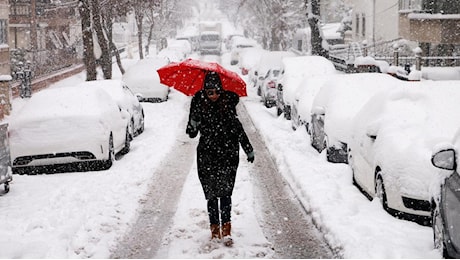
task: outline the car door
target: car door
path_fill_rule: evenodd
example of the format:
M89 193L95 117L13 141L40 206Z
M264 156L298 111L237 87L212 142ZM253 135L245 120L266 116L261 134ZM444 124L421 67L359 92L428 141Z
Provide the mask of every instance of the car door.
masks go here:
M326 147L326 137L324 129L324 119L325 113L315 113L315 111L312 115L311 120L311 135L310 133L311 144L318 152L322 152Z
M458 257L458 253L460 252L460 177L458 173L454 172L450 177L446 179L445 183L441 192L441 206L440 204L441 215L443 219L443 223L445 235L444 240L446 244L449 244L448 248L448 252L451 257Z
M126 96L129 100L132 105L132 114L133 116L135 129L137 129L139 124L140 124L142 113L142 106L135 95L133 93L129 88L127 85L123 85L123 90Z
M368 132L362 135L359 140L358 147L353 147L352 151L353 163L353 172L355 179L362 188L369 194L373 196L375 192L374 185L375 187L374 181L375 183L374 172L375 174L374 163L375 153L374 144L377 138L377 134Z

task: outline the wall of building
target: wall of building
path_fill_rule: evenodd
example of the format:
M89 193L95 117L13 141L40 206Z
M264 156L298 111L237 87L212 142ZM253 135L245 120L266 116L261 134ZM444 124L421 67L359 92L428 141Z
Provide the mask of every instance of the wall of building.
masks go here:
M365 40L370 44L374 42L379 42L397 39L398 37L399 26L398 5L398 0L352 0L353 3L352 28L353 41L359 42Z
M11 91L10 84L11 78L10 73L10 69L8 37L8 31L9 9L8 0L0 0L0 19L1 24L0 28L1 32L0 43L0 120L2 120L5 115L9 115L11 108Z

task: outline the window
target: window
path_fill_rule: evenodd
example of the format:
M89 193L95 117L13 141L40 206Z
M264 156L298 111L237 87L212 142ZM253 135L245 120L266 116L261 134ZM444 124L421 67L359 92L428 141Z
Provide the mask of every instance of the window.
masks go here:
M364 13L362 15L362 31L361 33L363 37L366 36L366 17Z
M54 47L58 49L62 49L63 47L63 45L61 41L57 35L55 31L49 31L49 36L51 40L51 41L54 45Z
M0 44L8 44L8 40L7 35L8 31L7 20L5 19L0 19Z
M456 0L399 0L399 10L407 10L418 11L428 13L453 14L460 14L460 1Z
M432 13L451 14L459 14L460 12L460 1L456 0L438 0L434 5L432 8L434 9L434 12ZM429 2L431 1L426 1Z
M360 25L359 27L360 19L359 14L356 14L356 17L355 22L356 20L355 29L355 35L359 35L359 29Z
M400 0L399 3L399 10L422 10L422 1L425 1L423 0ZM429 0L431 1L433 0Z

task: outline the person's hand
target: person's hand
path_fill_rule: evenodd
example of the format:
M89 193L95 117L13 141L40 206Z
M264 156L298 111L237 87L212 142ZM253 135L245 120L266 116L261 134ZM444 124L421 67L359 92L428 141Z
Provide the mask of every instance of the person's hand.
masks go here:
M247 154L247 161L251 163L253 163L255 158L254 153L255 152L251 152Z
M191 121L190 119L190 124L193 128L196 132L197 131L200 124L200 122L198 121L196 121L192 119Z
M188 137L193 138L197 136L200 123L194 120L190 120L190 121L187 126L186 133L190 136Z

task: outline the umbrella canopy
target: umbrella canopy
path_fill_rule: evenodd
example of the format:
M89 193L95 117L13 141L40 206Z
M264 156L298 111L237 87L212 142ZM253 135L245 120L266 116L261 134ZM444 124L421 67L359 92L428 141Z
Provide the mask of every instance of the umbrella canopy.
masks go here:
M236 73L226 69L217 63L213 62L206 62L192 59L188 59L179 63L174 62L162 67L157 70L162 84L172 87L188 96L193 96L198 91L202 89L205 76L209 71L213 71L219 74L222 84L224 90L232 91L241 96L247 96L246 88L246 84L242 78Z

